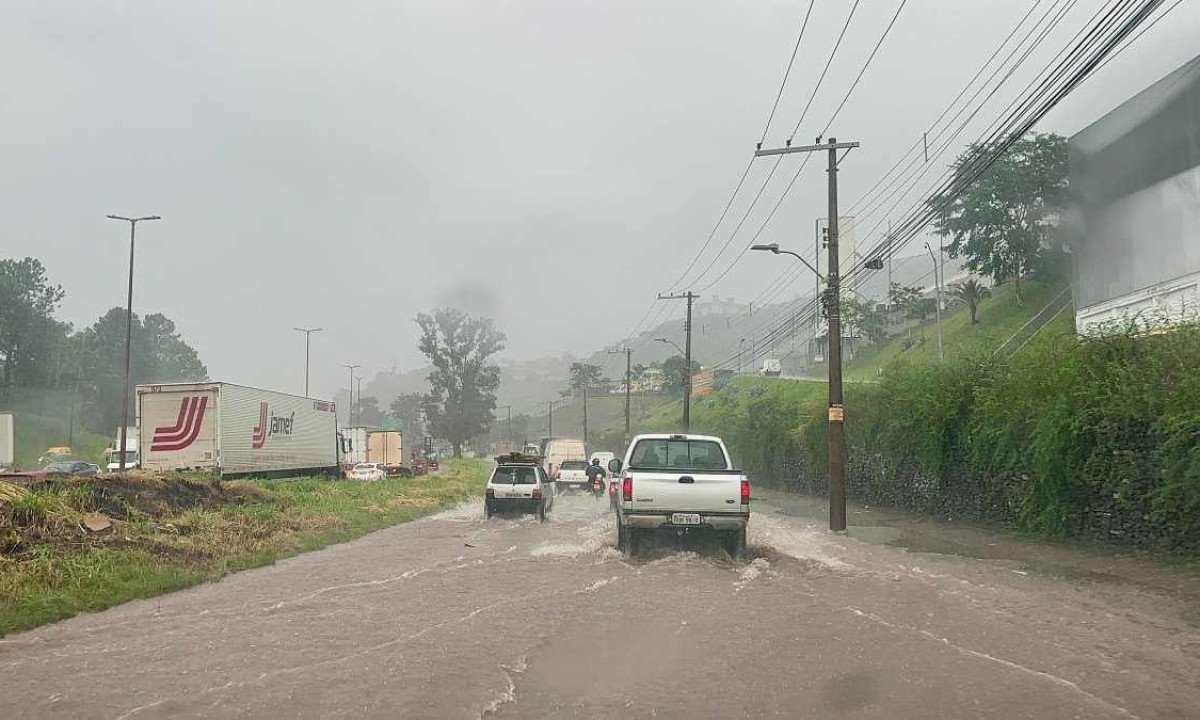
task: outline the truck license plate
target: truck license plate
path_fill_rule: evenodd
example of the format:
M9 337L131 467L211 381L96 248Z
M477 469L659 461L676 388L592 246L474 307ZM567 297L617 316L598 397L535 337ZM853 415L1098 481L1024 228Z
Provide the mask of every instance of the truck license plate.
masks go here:
M700 524L701 518L699 514L681 513L673 513L671 520L672 524L679 525L693 525Z

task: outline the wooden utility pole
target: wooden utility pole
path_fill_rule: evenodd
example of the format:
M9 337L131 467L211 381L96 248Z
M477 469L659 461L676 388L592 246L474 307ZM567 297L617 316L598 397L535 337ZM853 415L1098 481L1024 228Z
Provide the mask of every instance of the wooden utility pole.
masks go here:
M692 325L693 302L701 296L690 291L683 294L664 295L659 293L658 298L666 300L681 299L686 299L687 305L685 328L685 354L683 411L682 422L684 432L688 432L690 428L690 403L692 388Z
M626 354L625 392L625 430L624 437L627 444L631 438L631 355L632 351L629 347L620 349L608 351L608 354Z
M832 531L844 531L846 527L846 453L844 427L840 308L840 262L838 244L839 224L837 191L838 151L860 147L858 142L838 142L833 137L826 142L805 146L792 146L766 150L756 149L755 157L796 153L826 151L828 155L828 216L827 225L828 269L825 277L826 287L823 304L826 310L828 330L828 366L829 376L828 425L830 498L829 526Z

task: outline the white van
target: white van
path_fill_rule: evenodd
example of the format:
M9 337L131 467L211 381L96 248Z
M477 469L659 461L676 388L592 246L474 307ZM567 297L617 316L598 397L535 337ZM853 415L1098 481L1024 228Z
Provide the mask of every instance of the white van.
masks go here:
M564 461L581 461L586 463L587 459L586 449L583 441L575 439L555 438L546 442L543 453L543 468L549 477L556 478L556 474Z

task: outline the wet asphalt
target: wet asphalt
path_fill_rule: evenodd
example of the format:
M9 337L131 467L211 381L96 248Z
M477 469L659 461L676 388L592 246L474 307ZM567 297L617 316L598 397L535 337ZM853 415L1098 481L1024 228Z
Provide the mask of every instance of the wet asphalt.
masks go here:
M1174 584L1096 581L1094 576L1055 572L1022 556L1035 547L973 529L975 544L1005 548L982 558L936 551L937 524L923 523L920 533L892 519L852 514L852 521L887 523L832 536L823 529L819 503L758 491L749 536L751 557L737 562L707 544L662 547L629 562L616 553L612 515L589 496L562 496L544 525L531 517L484 519L480 502L203 586L81 617L0 640L0 716L15 718L528 718L731 718L1200 718L1200 640L1194 578L1183 573ZM1054 547L1055 568L1072 559L1088 567L1106 563L1103 556ZM904 546L904 537L920 535L920 552ZM961 544L962 531L946 527L943 534ZM1117 574L1132 561L1116 557L1111 564Z

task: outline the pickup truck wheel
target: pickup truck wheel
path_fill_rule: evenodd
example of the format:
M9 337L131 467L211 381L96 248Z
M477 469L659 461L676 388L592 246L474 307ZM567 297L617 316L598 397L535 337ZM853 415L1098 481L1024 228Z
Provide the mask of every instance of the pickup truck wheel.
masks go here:
M630 559L634 558L640 551L641 539L641 530L636 528L624 528L625 539L623 551L625 558Z
M618 518L616 525L617 525L617 550L624 552L626 543L626 533Z
M745 555L746 541L746 528L729 532L725 539L725 546L728 553L733 560L740 560Z

